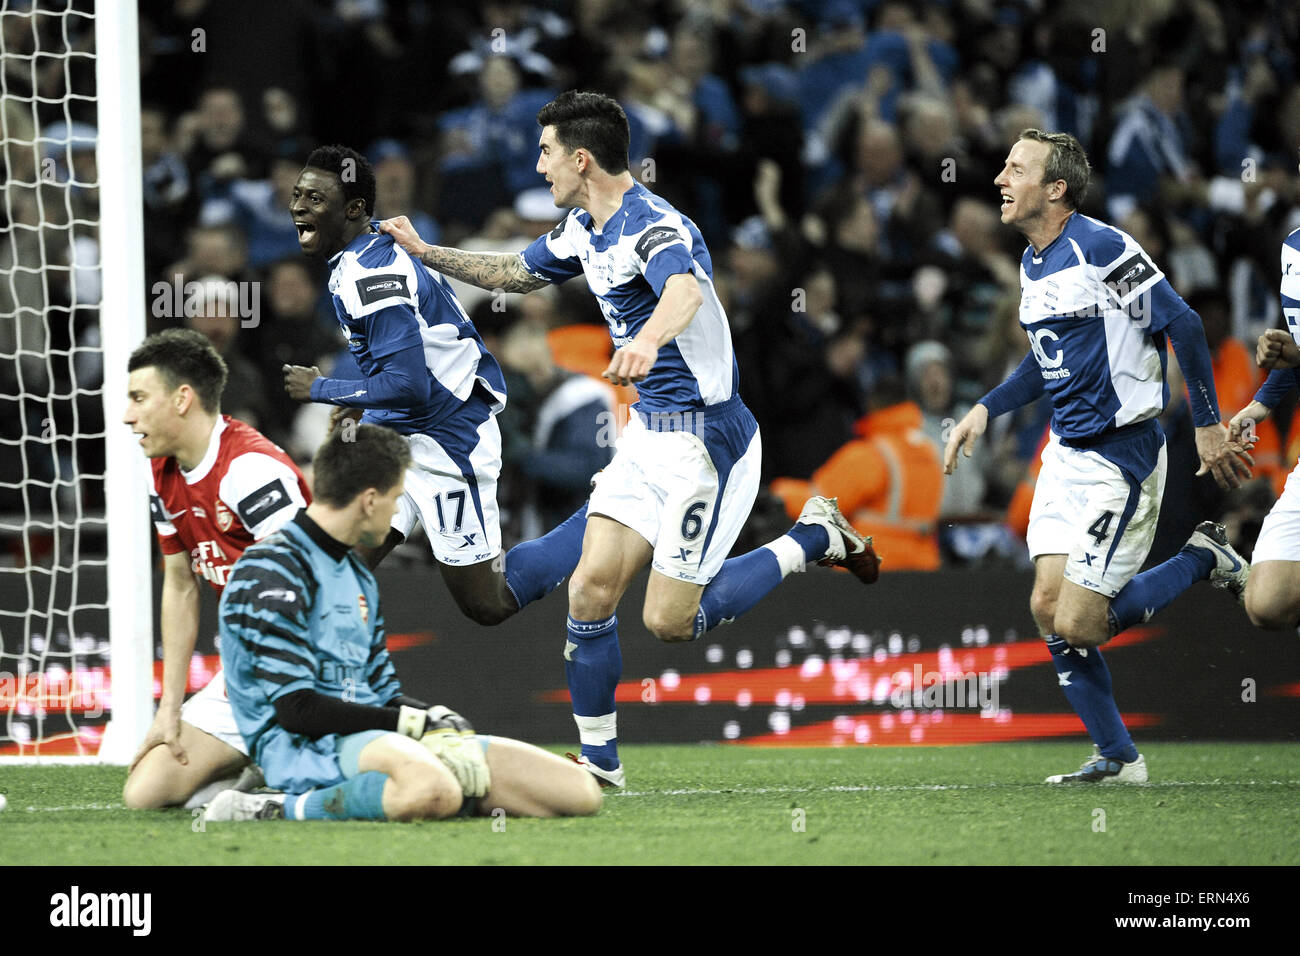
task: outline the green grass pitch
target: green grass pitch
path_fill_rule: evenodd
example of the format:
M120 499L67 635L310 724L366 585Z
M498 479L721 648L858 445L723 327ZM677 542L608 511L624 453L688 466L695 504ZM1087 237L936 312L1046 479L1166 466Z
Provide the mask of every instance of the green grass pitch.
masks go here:
M402 825L358 822L207 824L188 811L129 812L120 803L122 768L0 765L0 789L9 800L0 816L0 864L295 864L318 865L395 864L1207 864L1300 864L1295 808L1300 804L1300 743L1151 743L1145 750L1153 782L1144 786L1045 787L1043 776L1075 768L1088 753L1080 743L1035 743L943 748L772 749L725 746L628 746L622 749L631 784L626 792L608 792L599 817L567 820L477 819Z

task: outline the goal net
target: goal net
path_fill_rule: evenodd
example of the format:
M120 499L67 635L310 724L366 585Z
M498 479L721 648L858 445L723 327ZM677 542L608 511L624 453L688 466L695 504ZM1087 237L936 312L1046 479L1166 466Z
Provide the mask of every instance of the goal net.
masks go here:
M143 458L120 422L125 403L126 357L144 335L145 310L142 238L136 4L128 0L0 0L0 196L0 758L76 758L125 763L144 734L151 714L153 655L150 549Z

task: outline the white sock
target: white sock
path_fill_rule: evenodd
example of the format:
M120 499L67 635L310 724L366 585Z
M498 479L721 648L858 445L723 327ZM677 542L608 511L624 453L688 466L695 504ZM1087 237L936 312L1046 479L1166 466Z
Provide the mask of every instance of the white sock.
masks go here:
M601 746L617 738L616 723L616 713L594 717L574 715L579 731L580 743L589 746Z
M187 810L200 807L211 801L217 794L227 790L234 789L240 778L236 775L213 782L199 789L184 805Z
M803 547L796 541L788 535L784 535L763 546L772 552L777 559L783 578L791 573L804 571L806 566L806 559Z

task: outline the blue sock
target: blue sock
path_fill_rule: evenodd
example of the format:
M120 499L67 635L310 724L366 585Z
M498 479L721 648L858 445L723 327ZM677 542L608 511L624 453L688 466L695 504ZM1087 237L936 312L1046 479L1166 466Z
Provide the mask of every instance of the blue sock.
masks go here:
M584 622L568 618L565 652L565 671L581 742L581 753L602 769L611 770L618 768L615 693L622 671L621 651L619 646L616 614L602 621Z
M827 530L820 525L812 524L795 524L787 533L788 537L794 539L802 547L808 562L816 562L824 557L829 546L829 536Z
M769 544L743 555L725 561L719 572L703 591L694 626L694 638L748 611L781 582L787 574L823 557L829 545L829 537L826 529L818 525L796 524L789 532Z
M1055 634L1045 639L1062 688L1070 704L1082 720L1090 736L1104 757L1129 762L1137 760L1138 752L1124 724L1113 698L1111 676L1098 648L1076 649Z
M384 786L389 777L385 774L370 770L335 786L310 792L300 801L291 796L286 798L286 811L296 819L311 820L347 820L351 819L378 820L387 819L383 811L382 798Z
M719 572L703 590L695 624L695 638L719 625L730 621L749 610L780 583L784 577L779 561L770 549L759 548L744 555L725 561Z
M504 572L507 586L520 608L550 593L573 571L580 557L587 516L587 502L579 510L542 537L518 544L507 553Z
M1134 577L1118 593L1110 604L1109 617L1113 634L1117 634L1135 624L1147 621L1153 615L1164 608L1197 581L1206 579L1215 566L1215 556L1205 548L1185 547L1169 560Z

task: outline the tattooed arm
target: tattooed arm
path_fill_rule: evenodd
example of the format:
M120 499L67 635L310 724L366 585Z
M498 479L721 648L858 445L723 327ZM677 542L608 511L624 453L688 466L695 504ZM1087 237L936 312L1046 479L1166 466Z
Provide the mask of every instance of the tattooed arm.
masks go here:
M546 280L538 278L529 273L518 253L469 252L452 248L430 245L424 242L406 217L397 217L380 223L381 231L392 235L398 244L409 253L418 257L423 264L446 275L487 290L501 289L506 292L527 293L548 284Z

